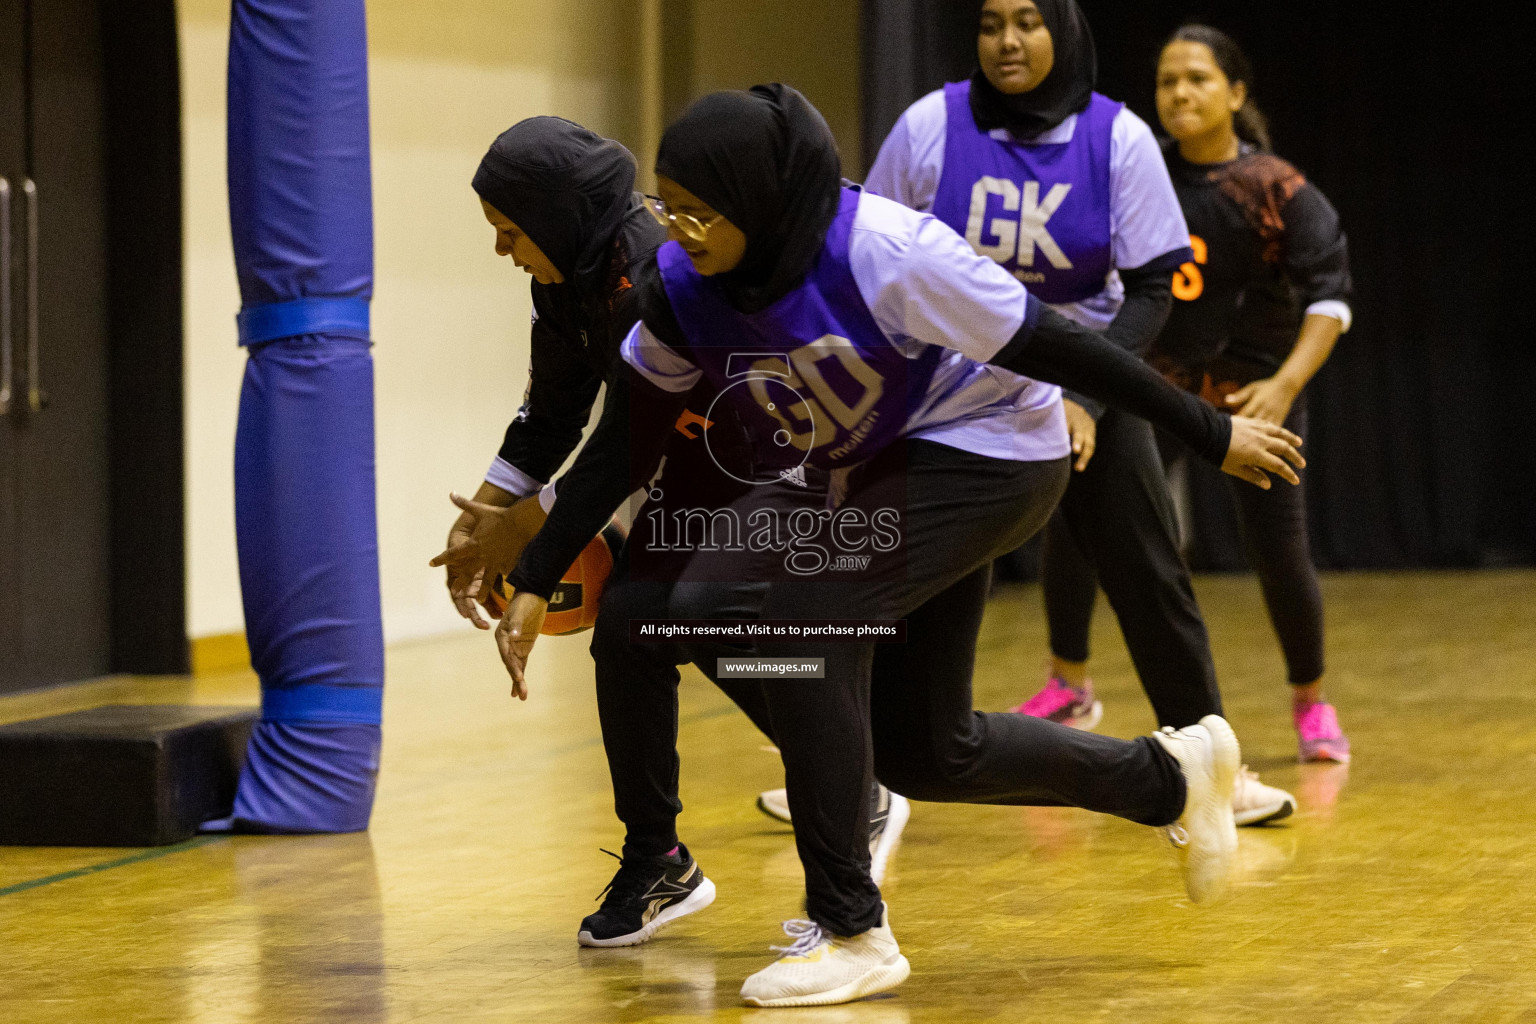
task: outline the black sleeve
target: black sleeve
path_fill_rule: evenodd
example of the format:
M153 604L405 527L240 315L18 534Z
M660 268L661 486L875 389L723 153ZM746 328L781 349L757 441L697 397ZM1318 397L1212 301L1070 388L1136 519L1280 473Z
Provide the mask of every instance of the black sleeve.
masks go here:
M1219 467L1225 459L1232 432L1229 419L1196 397L1174 387L1139 358L1041 304L1031 301L1029 316L1014 337L990 362L1019 374L1075 390L1146 419L1176 435L1201 456Z
M578 444L603 380L580 351L581 338L565 338L550 316L543 314L534 321L531 334L530 377L523 404L506 431L498 456L537 481L547 482Z
M1165 325L1172 308L1172 277L1177 266L1191 257L1190 249L1185 248L1162 256L1134 269L1121 269L1119 273L1124 289L1123 302L1114 319L1103 332L1106 339L1136 356L1143 356ZM1065 397L1083 406L1095 420L1103 415L1105 404L1071 391Z
M1283 261L1288 277L1296 288L1302 308L1319 301L1334 300L1349 302L1353 294L1346 239L1337 212L1319 189L1309 183L1296 191L1284 209Z
M645 326L656 338L679 352L687 351L686 339L671 306L659 269L655 269L637 281L634 300L636 309Z
M556 489L556 500L542 529L528 544L509 580L515 589L548 599L566 570L636 488L653 474L673 426L684 407L688 393L665 392L631 370L612 381L599 422L570 471L562 477Z

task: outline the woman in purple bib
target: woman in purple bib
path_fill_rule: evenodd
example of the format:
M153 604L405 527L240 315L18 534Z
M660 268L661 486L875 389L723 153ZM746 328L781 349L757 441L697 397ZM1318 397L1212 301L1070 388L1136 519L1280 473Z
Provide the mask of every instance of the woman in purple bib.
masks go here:
M518 695L527 696L527 659L558 576L640 480L649 480L686 395L707 376L747 431L759 466L748 496L706 514L710 533L653 616L732 621L750 641L691 645L692 656L759 723L767 723L783 757L810 919L784 925L793 940L779 959L746 980L741 995L754 1006L842 1003L894 987L909 974L869 869L871 779L911 798L978 803L1072 805L1166 828L1182 856L1187 892L1198 901L1220 889L1237 845L1229 801L1238 766L1237 741L1221 717L1127 742L1012 713L984 714L971 709L970 659L927 657L925 636L975 635L991 560L1039 529L1068 477L1068 443L1053 379L1147 416L1233 475L1269 487L1268 472L1293 480L1297 438L1275 425L1222 416L1101 337L1053 312L1011 275L933 217L840 185L836 146L820 115L794 89L773 85L703 97L666 131L656 163L669 241L658 252L658 273L639 284L642 318L621 346L632 373L613 393L542 528L508 578L516 589L496 635ZM754 633L790 619L801 631L833 621L905 620L905 646L816 633ZM774 517L774 492L790 492L809 470L832 474L831 500L819 510L788 500L788 517ZM794 677L765 682L739 676L717 658L736 658L757 674L794 670ZM568 501L596 491L577 480L600 483L604 500Z
M977 73L925 96L905 112L884 144L865 184L868 189L940 218L1063 315L1098 331L1131 354L1143 354L1170 314L1172 274L1190 258L1188 231L1157 143L1147 125L1126 107L1093 91L1097 59L1086 18L1073 0L986 0L980 5ZM1103 586L1160 725L1181 728L1223 711L1208 636L1178 544L1173 511L1153 431L1145 420L1071 392L1064 396L1075 469L1059 509L1046 526L1042 565L1052 664L1046 686L1014 710L1086 730L1095 727L1103 711L1087 674L1088 644L1080 608ZM1254 824L1290 814L1295 800L1244 770L1233 797L1239 824Z

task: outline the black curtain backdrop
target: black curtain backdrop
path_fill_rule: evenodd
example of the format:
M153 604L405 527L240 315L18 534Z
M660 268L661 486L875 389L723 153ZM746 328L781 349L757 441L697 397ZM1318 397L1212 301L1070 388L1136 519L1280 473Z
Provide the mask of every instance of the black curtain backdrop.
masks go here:
M1159 3L1132 5L1086 0L1099 51L1100 91L1125 102L1159 131L1153 104L1153 73L1162 42L1181 22L1199 19L1229 32L1246 48L1256 67L1258 103L1270 117L1276 150L1303 170L1338 206L1350 239L1356 293L1354 326L1309 389L1312 427L1307 441L1312 539L1319 565L1336 569L1536 563L1536 345L1532 336L1532 78L1522 36L1494 6L1295 2L1289 4ZM864 8L864 128L869 160L904 107L942 81L960 78L974 68L974 16L980 5L966 0L866 0ZM1215 470L1193 474L1192 491L1199 541L1191 557L1198 569L1236 569L1244 566L1230 502Z

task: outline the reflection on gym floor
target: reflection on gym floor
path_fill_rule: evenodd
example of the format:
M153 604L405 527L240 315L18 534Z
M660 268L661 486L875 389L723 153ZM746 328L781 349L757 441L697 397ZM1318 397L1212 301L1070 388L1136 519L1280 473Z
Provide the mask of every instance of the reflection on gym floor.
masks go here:
M1337 575L1326 580L1331 632L1330 690L1357 746L1351 766L1296 765L1280 665L1255 582L1244 577L1199 580L1227 700L1249 764L1299 797L1299 814L1275 827L1244 830L1235 894L1211 909L1188 906L1170 853L1153 830L1068 809L917 805L886 885L892 922L914 975L891 996L822 1010L754 1011L736 1005L740 980L766 962L781 919L798 915L800 876L788 829L753 808L756 792L782 783L777 762L745 719L697 675L684 681L682 834L720 889L717 904L641 947L597 951L576 946L575 929L613 870L598 846L618 847L583 637L543 641L528 704L512 701L489 637L467 634L391 650L383 778L371 833L345 836L208 838L163 851L0 849L0 1018L11 1024L39 1022L642 1022L710 1017L871 1024L966 1020L1518 1022L1536 1015L1536 892L1530 804L1536 769L1536 573ZM1001 709L1037 687L1045 648L1037 589L1006 589L990 607L978 664L978 704ZM0 722L112 701L255 701L254 679L237 675L199 680L124 680L0 701ZM1094 637L1105 731L1129 737L1153 726L1110 615L1099 616Z

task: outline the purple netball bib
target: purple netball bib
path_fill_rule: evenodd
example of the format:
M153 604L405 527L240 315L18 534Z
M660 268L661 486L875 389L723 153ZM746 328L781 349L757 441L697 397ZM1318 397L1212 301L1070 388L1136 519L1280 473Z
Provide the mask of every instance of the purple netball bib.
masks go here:
M925 391L941 350L932 347L917 359L908 359L877 326L859 291L849 265L849 240L860 194L846 189L817 261L799 286L766 309L748 315L731 308L720 288L696 272L679 244L670 241L658 250L658 261L668 298L688 345L687 355L720 390L719 399L735 407L751 437L755 455L768 467L792 467L806 463L831 470L863 462L904 432L909 411Z
M1112 264L1110 209L1110 149L1113 120L1123 106L1094 92L1087 108L1080 113L1070 143L1032 144L997 140L978 128L969 105L970 82L944 85L947 123L943 170L932 213L966 238L977 252L1001 263L1043 301L1052 304L1080 301L1101 293Z

